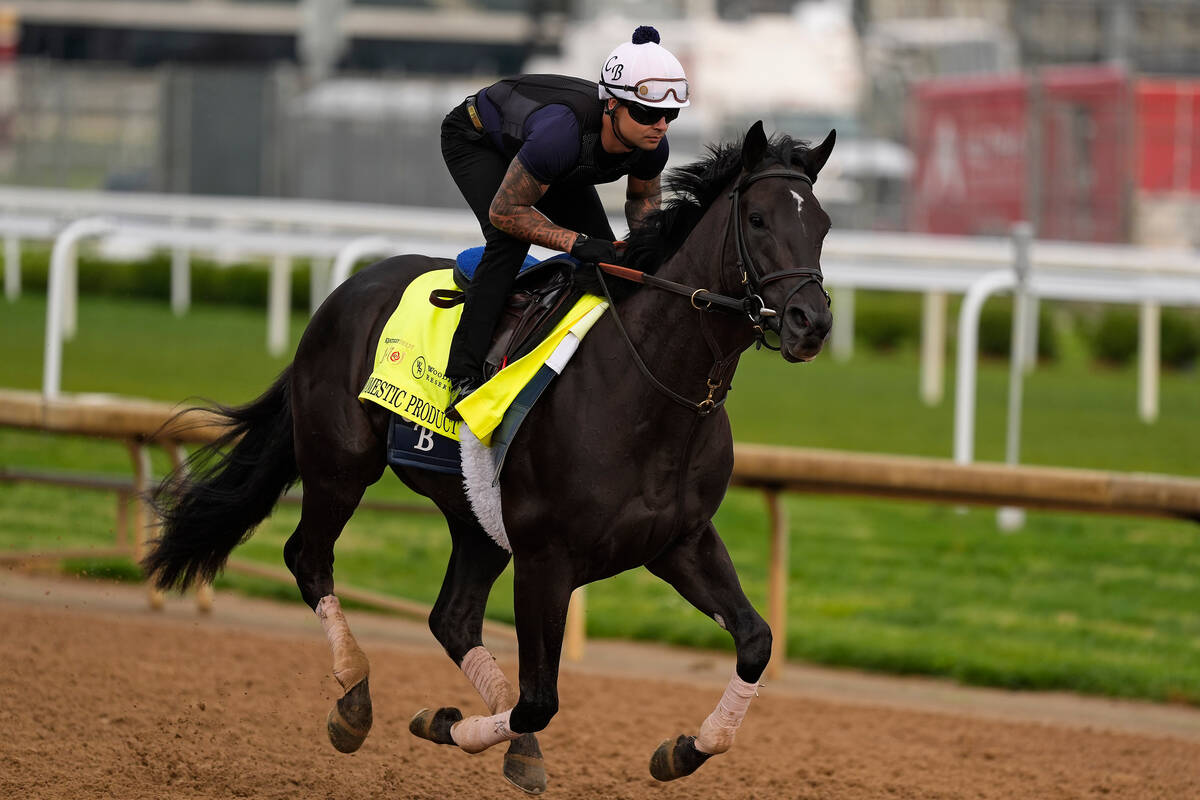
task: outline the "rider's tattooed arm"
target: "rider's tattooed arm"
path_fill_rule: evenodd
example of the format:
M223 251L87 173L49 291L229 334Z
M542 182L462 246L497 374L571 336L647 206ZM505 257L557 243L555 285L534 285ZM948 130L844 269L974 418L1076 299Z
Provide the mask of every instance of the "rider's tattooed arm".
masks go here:
M559 251L569 252L577 237L576 232L556 225L532 206L546 193L549 184L541 184L525 168L518 159L514 158L489 208L490 221L495 227L516 238Z
M625 208L626 218L631 231L641 227L650 213L659 209L661 205L661 184L659 176L644 181L629 175L628 180Z

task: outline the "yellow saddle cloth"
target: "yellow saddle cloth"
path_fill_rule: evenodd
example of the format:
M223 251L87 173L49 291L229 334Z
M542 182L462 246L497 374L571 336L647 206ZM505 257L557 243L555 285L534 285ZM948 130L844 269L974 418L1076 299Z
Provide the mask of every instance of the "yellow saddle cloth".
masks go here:
M461 303L448 310L429 304L430 292L440 289L454 289L453 270L446 269L425 273L414 280L405 291L399 304L384 328L377 347L374 369L358 397L363 401L371 401L391 410L403 418L449 438L458 440L460 423L445 418L450 396L449 380L444 373L452 337L462 313ZM511 402L550 357L569 333L581 339L608 306L606 301L594 295L584 295L535 350L507 366L457 406L459 411L475 436L487 445Z

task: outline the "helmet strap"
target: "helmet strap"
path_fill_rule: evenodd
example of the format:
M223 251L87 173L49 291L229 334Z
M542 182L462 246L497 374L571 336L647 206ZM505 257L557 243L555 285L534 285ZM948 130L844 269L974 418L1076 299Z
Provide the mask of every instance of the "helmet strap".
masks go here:
M607 100L605 102L605 114L610 118L610 125L614 135L620 144L630 150L637 149L625 139L619 130L617 119L615 112L616 107L620 105L619 99L615 105L610 107Z

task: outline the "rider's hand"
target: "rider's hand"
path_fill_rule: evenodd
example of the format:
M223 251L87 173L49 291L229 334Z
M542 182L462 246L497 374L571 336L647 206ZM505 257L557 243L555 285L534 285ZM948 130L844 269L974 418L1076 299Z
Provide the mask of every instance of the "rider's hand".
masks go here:
M580 233L570 251L570 255L582 262L589 263L618 263L619 256L613 241L592 238Z

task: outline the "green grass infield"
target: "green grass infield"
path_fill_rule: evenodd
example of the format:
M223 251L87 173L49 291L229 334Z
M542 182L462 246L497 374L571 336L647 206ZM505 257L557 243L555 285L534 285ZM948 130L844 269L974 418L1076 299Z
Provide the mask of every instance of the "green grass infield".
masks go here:
M970 683L1017 688L1057 689L1200 705L1200 528L1190 523L1151 519L1031 512L1019 533L999 533L993 509L962 509L924 503L791 495L785 500L790 522L788 653L790 658L890 672L939 675ZM863 352L842 364L825 355L810 365L786 365L775 353L751 352L744 358L728 405L738 441L946 457L951 453L953 370L947 375L947 400L931 409L918 400L918 359L910 346L885 356ZM63 391L108 393L175 402L202 397L235 404L255 397L289 360L265 355L266 310L199 305L179 319L162 303L84 297L79 306L79 335L64 348ZM1200 476L1200 381L1194 371L1163 373L1160 418L1149 426L1136 418L1136 368L1098 369L1081 359L1061 358L1026 378L1022 462L1048 465ZM432 603L449 554L449 540L441 517L360 510L337 543L337 577L350 585ZM113 494L26 484L0 484L0 549L71 549L111 545L115 522ZM651 639L701 647L731 648L728 635L643 569L589 587L587 628L589 636ZM120 443L0 429L0 465L129 476L129 456ZM765 610L768 548L766 503L755 491L733 490L716 518L751 601ZM45 297L32 295L0 305L0 387L40 388ZM976 453L981 460L1002 460L1008 365L984 361L979 375ZM298 507L283 505L234 555L281 567L281 546L297 522ZM137 579L136 568L126 560L69 561L67 569L105 578ZM218 585L299 601L295 587L231 576ZM512 621L511 569L498 583L487 612L493 619ZM367 494L371 499L404 500L411 497L394 477L387 476ZM292 319L293 345L305 320ZM153 468L162 475L166 459L156 454Z

